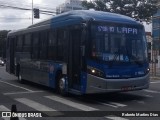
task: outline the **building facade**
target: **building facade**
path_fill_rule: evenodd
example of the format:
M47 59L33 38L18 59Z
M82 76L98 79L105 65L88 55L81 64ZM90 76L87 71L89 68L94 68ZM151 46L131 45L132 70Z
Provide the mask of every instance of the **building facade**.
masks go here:
M153 59L152 48L152 37L151 32L146 32L147 45L148 49L148 59L150 63Z
M160 48L160 10L158 10L158 12L153 16L152 23L152 27L153 41L153 49L155 50L159 50Z
M160 9L159 9L156 14L153 15L152 22L152 40L153 38L152 42L152 46L153 50L152 51L153 61L158 61L159 64L160 62ZM159 1L158 6L160 6L160 2Z
M80 0L66 0L65 3L64 3L60 5L56 8L56 13L58 14L72 10L82 10L86 8L82 7L82 1Z

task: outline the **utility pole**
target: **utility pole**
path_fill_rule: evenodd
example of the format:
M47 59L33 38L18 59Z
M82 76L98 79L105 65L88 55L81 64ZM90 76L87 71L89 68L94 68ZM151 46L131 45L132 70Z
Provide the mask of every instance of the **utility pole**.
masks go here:
M32 1L32 25L33 23L33 0Z

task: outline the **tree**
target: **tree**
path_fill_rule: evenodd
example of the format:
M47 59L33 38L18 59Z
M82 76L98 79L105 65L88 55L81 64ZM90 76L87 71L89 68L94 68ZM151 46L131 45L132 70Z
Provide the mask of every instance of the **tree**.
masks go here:
M3 31L0 31L0 57L5 57L6 55L6 43L7 35L9 31L5 30L1 30Z
M116 13L128 16L136 19L137 20L144 21L148 23L152 22L151 21L152 16L157 12L158 8L157 4L159 0L95 0L90 2L84 1L82 2L82 6L87 8L88 9L92 8L96 10L110 12Z

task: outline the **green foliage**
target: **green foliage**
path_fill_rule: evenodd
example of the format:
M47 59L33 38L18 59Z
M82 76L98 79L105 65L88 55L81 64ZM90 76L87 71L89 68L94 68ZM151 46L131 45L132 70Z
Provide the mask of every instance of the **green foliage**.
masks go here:
M1 30L3 31L0 31L0 57L5 57L6 47L6 43L7 35L9 31L5 30Z
M152 22L151 21L152 16L157 12L158 8L157 3L160 1L158 0L97 0L93 1L89 1L91 2L84 1L82 2L82 6L88 8L86 9L90 9L92 8L96 10L110 12L116 13L128 16L136 19L137 20L144 21L148 23Z

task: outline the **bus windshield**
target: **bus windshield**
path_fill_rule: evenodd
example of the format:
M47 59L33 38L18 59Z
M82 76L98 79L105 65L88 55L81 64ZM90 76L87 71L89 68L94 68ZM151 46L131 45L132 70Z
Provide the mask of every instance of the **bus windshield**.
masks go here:
M141 63L147 60L147 54L146 39L144 34L144 30L142 26L125 25L117 24L117 26L114 22L114 24L92 24L91 27L91 58L102 61L107 62L111 62L109 61L116 62L122 62L126 63L130 62L137 63Z

